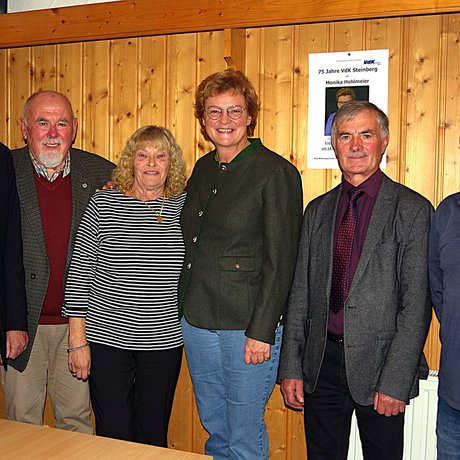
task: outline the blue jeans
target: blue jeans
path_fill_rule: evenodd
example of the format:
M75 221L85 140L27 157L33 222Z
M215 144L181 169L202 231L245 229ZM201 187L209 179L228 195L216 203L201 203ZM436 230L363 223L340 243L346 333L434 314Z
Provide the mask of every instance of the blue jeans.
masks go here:
M276 381L282 337L282 327L279 326L276 335L275 344L271 346L270 359L262 364L248 365L244 363L244 349L246 337L243 330L211 330L192 327L183 317L182 329L188 365L194 388L199 415L203 426L209 434L205 447L206 454L213 456L215 460L233 459L244 460L268 459L268 437L264 420L265 406L273 390Z
M460 460L460 411L449 406L443 399L439 398L436 429L437 439L437 460Z

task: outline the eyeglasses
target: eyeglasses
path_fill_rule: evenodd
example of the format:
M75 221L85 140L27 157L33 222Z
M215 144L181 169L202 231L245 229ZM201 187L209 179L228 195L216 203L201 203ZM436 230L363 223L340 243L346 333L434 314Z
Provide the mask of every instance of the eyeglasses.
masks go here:
M239 106L231 106L226 108L227 116L233 120L240 119L243 114L243 112L248 109ZM224 109L221 107L215 106L211 106L204 110L210 119L217 120L221 118L223 114Z

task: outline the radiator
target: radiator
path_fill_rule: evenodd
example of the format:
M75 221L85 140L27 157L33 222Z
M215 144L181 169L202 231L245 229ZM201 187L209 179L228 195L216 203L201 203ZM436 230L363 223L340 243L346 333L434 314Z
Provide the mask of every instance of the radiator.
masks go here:
M404 441L404 460L436 460L436 438L435 431L437 408L437 394L438 380L436 371L430 371L429 379L420 381L420 392L419 396L411 401L410 405L406 406ZM363 460L363 458L356 418L357 417L353 416L350 438L350 443L348 456L348 460Z

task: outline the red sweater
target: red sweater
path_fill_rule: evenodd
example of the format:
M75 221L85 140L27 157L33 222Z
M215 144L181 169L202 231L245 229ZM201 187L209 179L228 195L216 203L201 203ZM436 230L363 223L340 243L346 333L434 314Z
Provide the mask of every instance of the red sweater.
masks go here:
M50 273L47 290L41 312L39 324L62 324L67 323L68 319L61 316L61 311L64 301L64 278L66 266L66 261L72 218L72 198L70 173L63 179L62 174L52 182L43 177L39 176L35 173L35 181L40 209L42 223L50 269Z

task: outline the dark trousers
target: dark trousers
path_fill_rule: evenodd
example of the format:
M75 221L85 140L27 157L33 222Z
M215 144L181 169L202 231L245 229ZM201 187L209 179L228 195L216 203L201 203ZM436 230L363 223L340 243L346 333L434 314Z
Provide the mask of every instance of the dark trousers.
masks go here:
M308 460L347 460L352 415L355 410L362 445L364 460L401 460L403 455L404 413L389 417L379 414L373 409L373 405L367 406L362 406L354 402L349 391L345 370L345 365L343 345L337 344L328 340L324 358L316 389L312 394L305 394L305 426L307 445Z
M182 347L158 351L132 351L91 343L91 372L89 380L91 400L96 420L96 435L160 446L167 447L167 430L172 407L175 389L180 370L182 355Z

